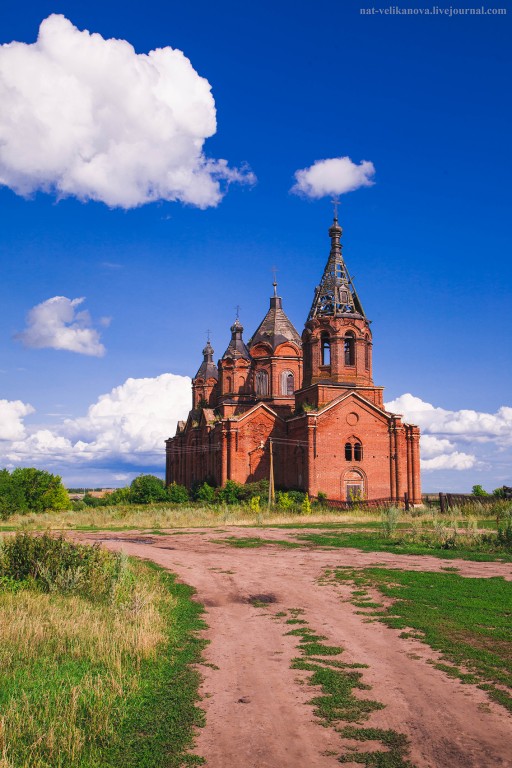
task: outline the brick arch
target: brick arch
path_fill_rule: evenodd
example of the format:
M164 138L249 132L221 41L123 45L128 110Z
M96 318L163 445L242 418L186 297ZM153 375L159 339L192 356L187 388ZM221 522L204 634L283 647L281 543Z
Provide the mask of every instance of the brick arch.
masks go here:
M361 498L369 498L368 480L365 472L359 467L351 466L342 473L340 480L340 488L341 498L348 501L354 500L354 496L360 494Z

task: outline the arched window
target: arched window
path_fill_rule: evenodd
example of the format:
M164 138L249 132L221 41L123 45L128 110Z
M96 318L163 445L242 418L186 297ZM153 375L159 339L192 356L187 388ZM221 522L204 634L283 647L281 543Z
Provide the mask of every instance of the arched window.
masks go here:
M231 392L232 390L232 378L229 376L227 376L226 379L226 390L227 392Z
M368 371L370 367L370 343L368 337L366 337L365 342L365 367Z
M293 395L295 387L294 386L294 374L290 371L283 371L281 375L281 394L289 396Z
M330 365L331 359L330 339L328 332L321 332L321 363L324 367Z
M353 442L348 440L345 444L345 461L356 461L358 462L363 460L363 448L362 444L359 440L352 438Z
M345 335L344 342L344 357L346 366L355 366L355 336L352 331L348 331Z
M255 382L256 394L260 396L267 396L269 387L268 386L268 373L263 370L256 372Z

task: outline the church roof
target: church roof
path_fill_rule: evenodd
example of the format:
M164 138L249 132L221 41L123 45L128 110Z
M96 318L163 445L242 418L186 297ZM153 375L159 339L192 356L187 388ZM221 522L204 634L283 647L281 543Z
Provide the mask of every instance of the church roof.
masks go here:
M238 318L237 318L231 328L232 336L227 348L223 355L223 359L229 358L238 359L242 358L250 361L250 353L242 338L242 334L244 329Z
M300 347L301 345L301 337L283 310L281 297L274 295L270 300L270 307L263 320L249 341L249 349L260 343L269 343L273 350L279 345L288 341L293 343ZM276 288L275 282L273 287Z
M317 316L347 316L366 317L343 259L341 240L342 230L335 215L332 225L329 230L329 235L331 239L331 248L329 256L320 284L315 290L315 295L308 318L308 321Z
M201 378L205 380L205 381L212 378L218 381L218 371L217 367L213 361L213 357L214 351L209 340L208 340L203 352L203 361L196 374L195 379Z

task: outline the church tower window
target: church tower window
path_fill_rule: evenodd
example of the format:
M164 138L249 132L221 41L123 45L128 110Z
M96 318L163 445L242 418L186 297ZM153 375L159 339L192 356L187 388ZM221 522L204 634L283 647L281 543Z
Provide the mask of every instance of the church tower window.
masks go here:
M354 445L354 460L357 461L362 461L363 455L363 448L361 443L357 441Z
M344 358L346 366L355 366L355 336L352 331L348 331L345 335L344 344Z
M345 445L345 460L348 461L352 461L352 455L353 457L352 449L352 445L349 441Z
M284 371L281 375L281 394L283 395L292 396L295 388L294 383L294 374L290 371Z
M330 365L331 361L331 355L330 340L328 332L322 332L321 337L321 363L324 367Z
M269 388L268 373L265 371L258 371L255 378L256 392L257 396L268 396L269 392Z

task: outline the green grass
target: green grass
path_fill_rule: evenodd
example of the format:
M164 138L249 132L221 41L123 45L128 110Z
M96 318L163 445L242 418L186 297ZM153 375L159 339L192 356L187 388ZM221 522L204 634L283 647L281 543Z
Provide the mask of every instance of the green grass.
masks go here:
M369 614L393 628L405 630L411 628L413 632L404 632L404 636L416 636L440 653L445 663L442 670L464 682L475 682L494 699L512 712L512 584L501 578L466 578L453 573L414 572L376 568L369 568L362 571L346 569L336 571L335 578L342 581L349 580L358 587L376 587L380 593L394 601L391 607Z
M278 545L285 548L298 548L302 546L301 544L284 540L279 540L265 539L261 537L240 537L233 536L209 541L212 543L221 544L226 544L235 548L257 548L270 545Z
M502 549L498 549L491 544L487 545L483 544L480 551L461 546L453 549L445 549L433 539L431 544L415 543L399 537L395 538L389 538L378 534L350 533L309 533L298 535L297 539L311 546L330 548L355 548L368 552L388 552L409 555L432 555L439 558L452 559L459 558L478 562L496 561L512 562L512 552Z
M359 728L354 725L340 729L340 723L361 724L374 712L385 707L382 703L364 697L356 692L369 690L370 686L364 683L359 669L365 669L367 665L355 663L349 665L338 658L344 652L342 647L322 644L325 637L316 633L305 623L287 632L287 634L299 638L298 648L300 656L292 660L292 668L311 673L307 684L321 688L321 693L308 702L314 706L314 713L325 726L335 727L342 737L359 741L379 741L384 749L377 751L358 751L351 749L338 757L340 763L356 762L369 766L379 766L383 768L414 768L406 759L408 752L408 740L404 735L391 730L368 728ZM287 612L294 618L286 619L286 624L295 623L298 615L304 613L299 609L291 609Z
M18 578L7 575L0 580L0 768L175 768L202 763L202 759L190 753L195 727L203 724L203 712L197 707L199 674L195 665L200 662L203 643L197 632L205 626L201 619L202 608L193 598L193 589L176 582L173 576L150 564L125 559L111 596L85 593L70 581L55 579L39 583L33 576ZM97 570L109 563L97 558ZM86 548L77 548L78 555Z
M168 606L165 617L168 631L166 645L158 655L140 669L138 690L126 703L126 712L122 719L115 744L102 755L102 768L172 768L178 768L184 765L198 765L203 763L203 759L189 753L193 743L193 731L195 727L204 725L204 713L197 706L200 675L194 665L201 661L201 652L206 642L199 638L197 632L206 626L201 618L203 607L192 599L195 591L189 586L176 582L174 575L160 571L160 576L170 593L177 601L173 607ZM151 563L147 567L158 568Z

